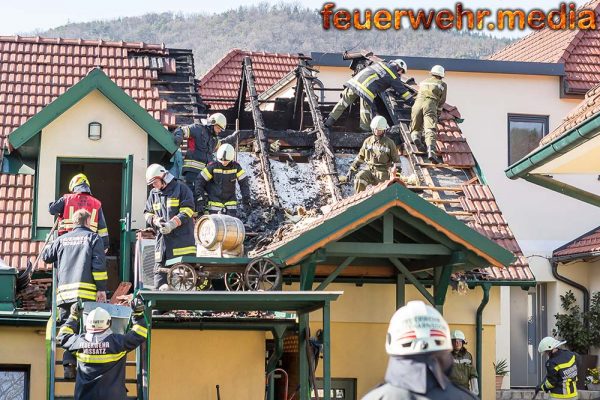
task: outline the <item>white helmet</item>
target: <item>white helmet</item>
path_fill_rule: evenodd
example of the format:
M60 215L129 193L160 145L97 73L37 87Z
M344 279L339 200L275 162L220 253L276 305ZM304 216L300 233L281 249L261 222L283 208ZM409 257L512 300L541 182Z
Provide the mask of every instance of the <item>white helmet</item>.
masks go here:
M401 59L395 59L390 62L392 64L394 64L405 72L402 72L406 74L408 70L407 69L407 65L405 61Z
M452 346L450 336L450 331L448 325L440 313L434 308L420 301L410 301L407 305L397 310L391 319L387 334L386 345L386 352L390 355L413 355L439 351L452 350Z
M152 185L157 179L164 179L168 171L161 165L159 164L152 164L147 168L146 173L146 181L148 185Z
M235 150L233 146L229 144L223 144L218 148L217 153L217 160L220 161L233 161L235 158Z
M540 342L538 346L538 351L539 353L543 353L547 351L550 351L566 343L566 341L560 341L552 337L544 337Z
M111 315L107 311L102 308L98 307L93 310L88 314L85 325L87 333L99 333L104 331L110 327L111 321Z
M462 340L464 344L467 344L466 337L464 333L460 330L453 330L451 333L451 339L454 340Z
M437 76L442 78L445 77L445 70L443 66L439 65L434 65L436 66L433 66L430 72L431 75Z
M379 130L384 130L388 128L389 127L386 119L382 116L378 115L373 118L370 125L372 131Z
M207 119L208 126L209 125L217 125L224 129L226 128L227 122L226 117L221 113L217 113L210 115Z

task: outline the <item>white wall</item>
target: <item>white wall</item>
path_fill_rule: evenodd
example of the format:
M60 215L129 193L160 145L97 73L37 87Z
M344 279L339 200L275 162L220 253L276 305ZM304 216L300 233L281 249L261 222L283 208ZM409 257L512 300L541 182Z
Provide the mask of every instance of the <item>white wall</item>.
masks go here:
M148 136L145 132L109 100L98 91L93 91L43 129L41 137L40 163L38 181L38 203L37 220L40 227L52 227L52 218L47 211L47 205L55 200L56 176L56 159L62 157L103 159L126 159L129 154L134 154L132 205L132 228L136 229L144 227L143 210L146 198L145 170L147 166ZM102 126L102 139L98 141L89 140L87 136L88 124L93 121L100 122Z

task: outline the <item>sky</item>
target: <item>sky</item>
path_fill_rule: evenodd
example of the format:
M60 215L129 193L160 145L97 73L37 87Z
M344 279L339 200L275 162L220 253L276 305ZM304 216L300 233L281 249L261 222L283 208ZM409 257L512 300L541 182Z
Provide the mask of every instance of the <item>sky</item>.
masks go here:
M153 12L180 12L185 14L194 13L212 13L224 11L244 5L256 4L260 1L240 0L221 0L217 1L195 0L105 0L100 1L64 0L27 0L23 1L3 1L0 17L0 35L24 34L60 26L72 22L85 22L112 19L120 17L135 16ZM335 1L337 8L360 9L367 7L372 9L387 8L410 8L414 9L423 8L454 8L456 1L446 0L340 0ZM494 10L499 7L508 8L540 8L545 10L557 8L561 0L463 0L464 8L490 8ZM324 0L304 0L296 3L312 8L321 8ZM499 33L500 36L520 36L522 33L504 34ZM268 0L259 2L274 4L282 1ZM586 3L581 0L572 1L579 6Z

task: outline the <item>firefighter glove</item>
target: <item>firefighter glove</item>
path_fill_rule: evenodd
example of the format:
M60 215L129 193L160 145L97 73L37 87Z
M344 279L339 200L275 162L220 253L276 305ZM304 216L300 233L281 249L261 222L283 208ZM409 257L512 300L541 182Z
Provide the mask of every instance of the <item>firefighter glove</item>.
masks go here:
M157 216L154 216L152 220L152 225L159 229L163 227L165 223L163 219Z
M137 297L135 298L134 298L131 304L132 309L135 315L136 314L140 314L144 312L145 308L143 301L139 298Z
M70 315L75 319L79 319L79 318L81 315L81 306L79 302L76 302L72 304L70 310Z
M167 222L166 222L159 230L161 234L166 235L170 234L177 226L177 224L175 221L171 220Z

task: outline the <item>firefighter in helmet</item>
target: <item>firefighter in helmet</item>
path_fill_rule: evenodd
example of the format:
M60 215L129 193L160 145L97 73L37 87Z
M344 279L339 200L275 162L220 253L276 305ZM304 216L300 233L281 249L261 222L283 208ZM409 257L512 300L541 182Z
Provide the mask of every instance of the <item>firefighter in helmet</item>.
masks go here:
M91 214L90 229L101 237L103 242L105 251L109 249L109 236L107 227L100 200L92 196L90 182L85 174L79 173L74 176L70 181L69 186L69 193L64 195L49 205L49 211L51 215L58 216L59 223L58 228L58 234L61 235L72 230L74 226L72 219L73 214L80 209L85 209Z
M479 394L478 381L478 376L477 371L473 362L473 358L470 352L464 347L467 343L465 335L461 330L454 330L451 332L452 346L453 346L452 355L454 362L454 366L450 375L450 380L457 385L471 391L477 395Z
M247 209L250 201L250 195L249 180L244 170L241 166L235 159L235 149L229 144L222 144L217 151L217 161L209 163L207 167L202 171L196 183L197 212L202 213L207 206L210 214L221 213L238 217L238 203L236 193L236 182L239 183L243 207Z
M561 341L551 337L545 337L540 342L538 348L538 352L547 356L546 367L547 374L543 382L536 387L537 392L541 390L549 394L550 399L578 399L577 384L577 378L578 374L576 354L568 350L559 348L567 342Z

